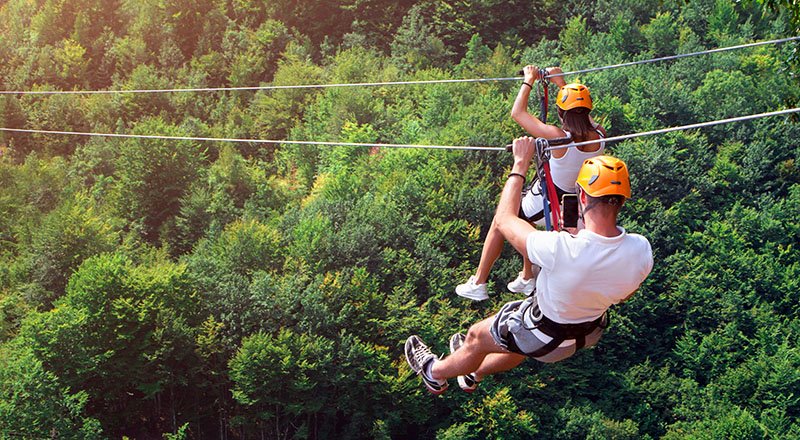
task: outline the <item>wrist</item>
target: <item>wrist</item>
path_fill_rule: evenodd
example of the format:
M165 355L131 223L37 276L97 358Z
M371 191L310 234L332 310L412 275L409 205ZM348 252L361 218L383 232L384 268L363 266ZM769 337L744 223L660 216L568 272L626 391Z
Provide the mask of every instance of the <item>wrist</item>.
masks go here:
M511 170L511 174L517 174L526 175L529 168L530 162L521 160L515 160L514 164Z
M525 183L528 179L529 178L525 177L525 174L520 173L516 173L512 171L513 172L508 173L508 177L506 178L510 179L513 177L517 177L521 179L522 179L522 185L525 185Z

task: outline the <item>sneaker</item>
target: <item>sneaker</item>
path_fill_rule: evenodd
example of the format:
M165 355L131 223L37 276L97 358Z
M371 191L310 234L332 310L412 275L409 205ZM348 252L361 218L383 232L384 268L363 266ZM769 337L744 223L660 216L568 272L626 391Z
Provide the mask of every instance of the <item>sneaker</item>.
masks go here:
M458 285L455 290L458 295L475 301L480 301L488 299L489 297L487 293L487 287L486 283L480 284L475 284L475 276L471 276L466 283Z
M407 362L413 371L422 378L424 384L431 393L438 395L444 392L448 387L448 381L437 381L430 377L427 372L428 364L438 359L417 335L408 338L405 344L405 354Z
M532 294L535 289L536 281L536 277L529 279L524 279L521 272L516 279L511 282L507 285L509 291L516 293L524 293L528 295Z
M476 390L478 383L473 373L461 376L458 376L457 380L460 387L463 390L470 393ZM465 339L464 335L460 333L456 333L450 337L450 352L451 354L461 347Z

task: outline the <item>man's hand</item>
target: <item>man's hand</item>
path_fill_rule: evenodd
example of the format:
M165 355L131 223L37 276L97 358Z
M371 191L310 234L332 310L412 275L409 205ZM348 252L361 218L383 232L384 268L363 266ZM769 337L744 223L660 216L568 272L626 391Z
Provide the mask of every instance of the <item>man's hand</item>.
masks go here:
M511 172L517 172L522 174L526 174L530 165L531 161L536 150L535 139L529 136L527 136L514 139L512 149L514 157L514 165Z

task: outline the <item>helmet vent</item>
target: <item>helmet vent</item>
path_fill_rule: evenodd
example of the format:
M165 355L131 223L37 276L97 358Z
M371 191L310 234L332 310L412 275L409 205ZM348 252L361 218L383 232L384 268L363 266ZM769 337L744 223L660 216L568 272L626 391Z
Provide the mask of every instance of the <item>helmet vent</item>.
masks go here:
M599 175L594 175L589 179L588 184L591 185L596 182L599 177Z

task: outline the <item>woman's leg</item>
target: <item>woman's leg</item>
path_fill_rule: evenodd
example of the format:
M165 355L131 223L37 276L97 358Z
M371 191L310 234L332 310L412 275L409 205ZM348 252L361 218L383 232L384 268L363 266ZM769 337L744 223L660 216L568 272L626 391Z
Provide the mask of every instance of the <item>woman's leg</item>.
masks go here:
M475 276L475 284L483 284L487 282L492 266L499 257L503 249L504 243L504 238L497 227L495 221L493 220L486 237L482 251L481 258Z
M527 255L522 255L523 261L523 271L521 272L523 279L528 280L535 278L538 274L540 270L540 267L532 264L529 259Z

